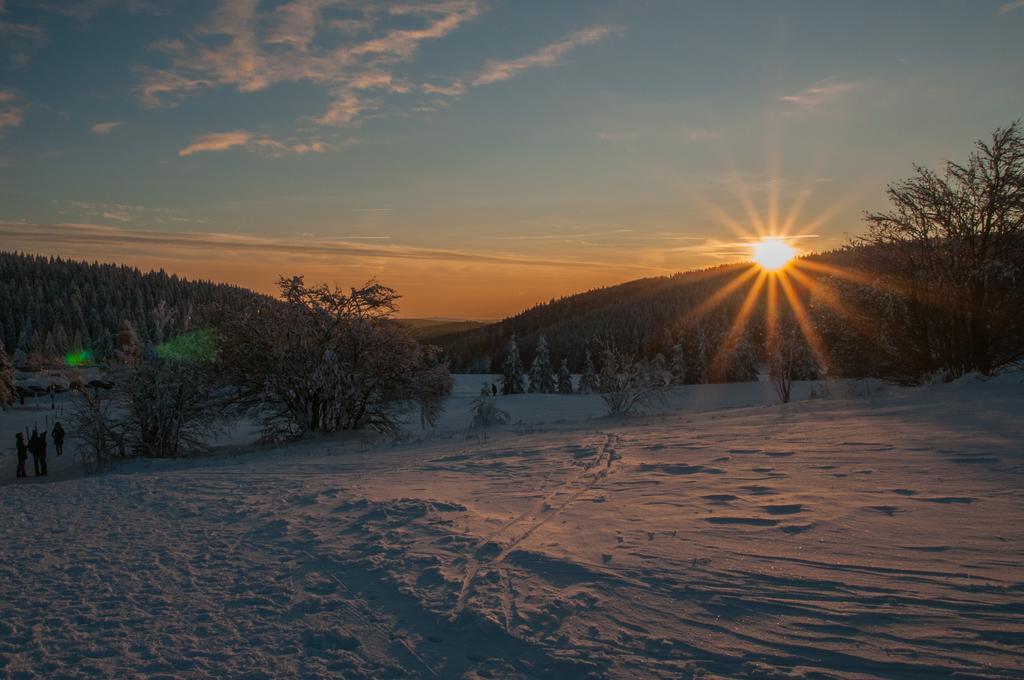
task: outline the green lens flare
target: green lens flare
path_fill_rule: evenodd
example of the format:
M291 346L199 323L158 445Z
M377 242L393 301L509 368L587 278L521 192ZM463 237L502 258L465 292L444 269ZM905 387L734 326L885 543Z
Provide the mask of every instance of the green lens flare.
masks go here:
M199 363L214 363L217 353L217 337L213 331L205 329L183 334L156 347L155 351L160 358Z
M87 349L79 349L70 352L65 355L64 359L66 366L77 367L91 365L94 363L94 357L91 351Z

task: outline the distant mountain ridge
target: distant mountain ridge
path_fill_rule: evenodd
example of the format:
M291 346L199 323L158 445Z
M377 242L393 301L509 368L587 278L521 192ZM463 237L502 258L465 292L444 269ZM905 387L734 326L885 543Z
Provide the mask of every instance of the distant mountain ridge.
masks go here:
M476 329L485 326L486 322L452 319L417 318L397 318L396 322L407 329L412 336L423 342L429 342L438 337L442 337Z
M553 362L566 359L571 370L581 371L588 348L593 353L607 344L648 359L661 354L667 358L676 344L684 343L689 357L712 354L712 346L728 331L755 279L750 277L724 295L719 293L749 269L751 263L734 263L665 276L645 278L591 290L542 303L500 321L477 328L434 337L432 341L442 347L454 371L499 372L508 343L514 333L526 364L531 360L539 335L545 335ZM763 308L754 306L745 336L755 345L762 344ZM836 263L850 260L857 248L807 255L804 259ZM712 306L707 303L710 298L721 295Z

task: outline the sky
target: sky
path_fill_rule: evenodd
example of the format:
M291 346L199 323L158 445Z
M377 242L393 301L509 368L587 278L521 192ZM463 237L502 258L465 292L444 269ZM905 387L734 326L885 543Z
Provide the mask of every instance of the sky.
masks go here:
M885 208L885 184L969 153L974 141L1024 115L1024 0L834 1L536 0L209 0L0 0L0 249L117 262L272 291L279 275L295 275L348 287L374 277L402 293L402 316L496 319L549 299L605 285L749 258L749 243L762 235L787 235L802 251L838 248L862 230L862 212Z

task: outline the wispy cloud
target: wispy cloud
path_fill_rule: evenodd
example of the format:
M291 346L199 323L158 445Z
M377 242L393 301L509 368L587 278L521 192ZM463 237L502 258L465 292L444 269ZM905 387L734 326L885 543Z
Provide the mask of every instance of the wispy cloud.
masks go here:
M322 153L331 148L342 148L356 143L355 139L349 138L337 143L329 144L319 140L291 140L281 141L265 135L257 135L244 130L236 130L225 132L210 133L197 136L186 146L177 152L179 157L185 157L198 153L227 151L232 149L241 148L276 156L292 153L301 155L313 153Z
M136 91L144 107L173 107L183 98L211 88L229 87L243 93L259 92L280 83L307 82L324 87L332 99L326 108L304 119L326 127L355 127L396 99L388 96L421 93L439 98L428 107L421 101L411 103L411 109L430 110L443 105L443 98L459 97L467 88L504 81L532 68L554 66L573 49L600 41L618 29L610 26L594 26L574 32L565 38L517 59L489 61L482 70L468 77L460 76L437 82L418 82L403 73L402 66L413 61L424 43L442 39L482 14L482 0L429 0L422 2L354 3L349 0L291 0L269 8L253 0L220 0L211 14L184 39L161 40L149 47L167 58L169 64L162 68L138 67L142 79ZM342 10L346 19L333 18Z
M1005 14L1024 7L1024 0L1012 0L1011 2L1007 2L1000 6L998 10L999 14Z
M161 41L152 48L168 56L171 63L166 69L142 69L143 81L137 91L144 106L174 106L182 97L206 88L232 87L241 92L257 92L279 83L305 81L326 87L333 99L326 110L312 119L323 126L357 126L365 114L380 107L379 93L408 93L415 88L394 72L397 65L412 60L422 42L442 38L479 14L478 0L438 0L424 3L382 5L369 3L357 8L347 0L294 0L263 11L251 0L221 0L206 22L198 27L187 44L181 40ZM324 15L328 9L343 9L357 16L350 24L327 20ZM394 28L395 20L412 27ZM338 38L350 38L338 45Z
M465 85L460 81L454 81L446 85L442 85L427 83L422 85L421 90L428 94L433 94L450 97L455 97L464 93L465 89Z
M19 104L17 96L11 90L0 90L0 131L8 127L17 127L22 123L27 106Z
M822 80L792 95L784 95L779 97L780 101L790 104L794 110L805 111L813 111L823 108L840 97L854 90L857 86L856 82L839 80L830 77Z
M124 223L165 225L174 224L204 224L205 220L184 215L173 209L112 202L95 202L73 200L61 202L56 202L57 214L79 220L84 218L90 220L99 218Z
M510 60L490 60L486 66L471 82L476 86L485 85L509 79L528 69L539 67L547 67L555 65L569 52L576 48L601 41L613 31L613 26L594 26L575 32L562 40L548 45L525 56Z
M107 135L116 128L122 125L122 121L111 121L107 122L102 122L96 123L90 128L93 133L103 136Z
M225 151L234 147L247 145L252 139L251 133L241 130L237 131L205 134L195 138L191 143L177 152L180 157L186 157L198 153L206 152Z

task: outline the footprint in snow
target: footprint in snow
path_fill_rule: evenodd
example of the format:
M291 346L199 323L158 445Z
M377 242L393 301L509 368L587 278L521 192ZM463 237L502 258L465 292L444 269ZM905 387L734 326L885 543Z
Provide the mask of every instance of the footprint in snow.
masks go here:
M802 512L804 508L802 504L785 504L783 505L768 505L762 506L762 509L769 514L774 515L785 515L794 514Z

